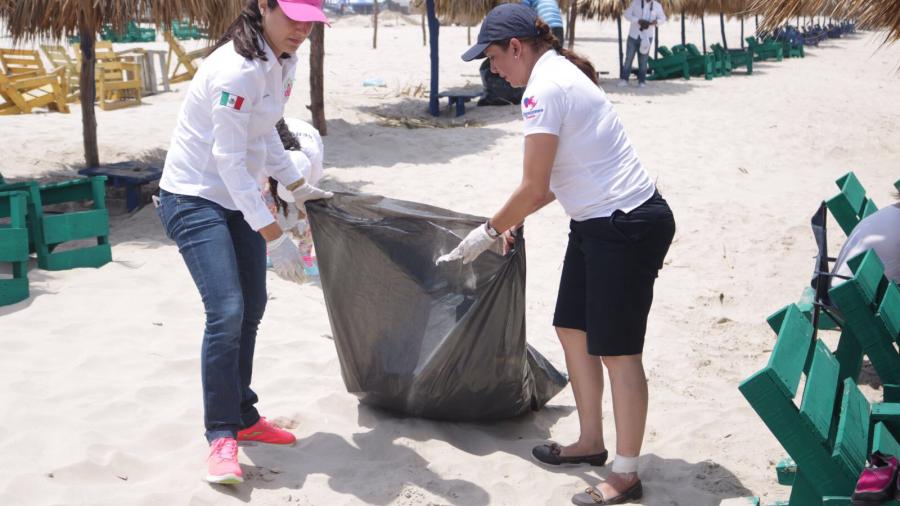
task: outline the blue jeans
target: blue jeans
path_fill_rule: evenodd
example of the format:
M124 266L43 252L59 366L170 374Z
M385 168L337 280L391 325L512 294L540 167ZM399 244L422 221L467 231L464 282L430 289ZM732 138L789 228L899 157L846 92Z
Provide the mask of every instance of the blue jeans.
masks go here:
M648 64L649 54L641 54L639 50L641 43L639 38L634 38L628 37L626 45L626 54L623 66L620 73L620 79L627 81L630 75L635 55L638 55L639 68L638 73L638 81L643 84L646 80L647 68Z
M201 368L206 436L208 442L223 437L236 437L237 431L255 424L261 418L255 407L258 397L250 387L256 334L267 303L266 282L266 247L264 239L247 224L241 212L229 210L211 201L198 197L174 194L160 189L160 204L157 211L168 237L176 243L202 298L207 316L201 351Z

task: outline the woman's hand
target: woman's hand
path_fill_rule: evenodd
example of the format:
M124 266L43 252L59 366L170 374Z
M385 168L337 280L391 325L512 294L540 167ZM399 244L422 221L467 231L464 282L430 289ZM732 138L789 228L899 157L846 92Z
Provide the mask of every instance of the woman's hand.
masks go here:
M305 203L308 201L334 197L333 193L316 187L304 182L303 184L291 191L291 193L294 198L294 203L301 212L304 218L306 215Z
M515 244L516 235L516 231L523 226L524 223L521 223L503 232L501 236L503 240L503 255L508 254Z
M435 265L461 259L465 265L473 261L490 247L498 237L491 237L486 228L486 223L472 230L460 243L456 248L449 253L438 258Z

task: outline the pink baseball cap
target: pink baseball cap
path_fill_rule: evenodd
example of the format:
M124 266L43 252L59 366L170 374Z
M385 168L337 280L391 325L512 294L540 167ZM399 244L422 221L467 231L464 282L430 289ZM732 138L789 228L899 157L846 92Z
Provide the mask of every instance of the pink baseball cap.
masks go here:
M280 7L285 14L291 19L295 21L320 22L330 25L330 24L321 7L323 0L277 0Z

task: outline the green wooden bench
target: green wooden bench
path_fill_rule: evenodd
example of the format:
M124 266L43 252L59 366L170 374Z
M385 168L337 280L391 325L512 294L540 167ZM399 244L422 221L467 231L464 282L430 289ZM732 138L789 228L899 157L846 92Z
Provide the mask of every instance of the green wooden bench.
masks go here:
M0 191L19 191L27 194L27 213L30 250L36 252L39 267L46 270L60 270L78 267L99 267L111 261L111 248L108 240L109 220L105 202L104 176L72 180L56 183L40 184L34 181L0 184ZM59 212L46 208L52 205L90 201L90 209L67 212ZM80 241L96 239L96 245L78 247L74 241ZM55 251L66 243L65 251Z
M894 345L900 341L900 287L885 277L883 264L874 250L869 250L847 261L853 274L852 278L828 290L831 300L840 311L845 332L851 332L858 341L863 353L868 357L885 387L885 391L900 389L900 355Z
M648 58L648 66L650 73L649 80L659 80L677 77L681 77L684 79L690 79L690 71L688 66L686 53L674 54L665 46L659 46L659 53L662 58Z
M783 47L781 43L774 41L759 42L757 38L753 36L751 36L744 39L747 41L749 50L754 54L755 61L762 61L768 59L774 59L781 62L783 58Z
M816 338L812 325L796 305L792 304L783 309L777 324L777 338L766 366L741 383L739 389L769 429L791 457L793 465L780 465L779 482L792 484L789 506L803 506L849 504L849 499L870 450L898 448L895 435L886 423L900 418L891 418L888 412L895 406L883 405L879 417L873 417L872 408L851 377L842 377L860 357L833 354L824 343ZM803 376L805 381L799 407L795 402Z
M704 54L698 52L695 54L690 51L687 46L678 44L672 47L672 53L677 54L686 53L686 59L691 76L703 76L707 80L711 80L719 75L716 70L716 63L714 55L708 53Z
M844 232L848 236L862 219L877 211L877 207L873 201L866 196L866 192L852 171L837 179L836 183L840 190L838 194L826 201L827 207Z
M8 222L0 224L0 263L11 265L11 278L0 278L0 305L12 304L28 298L29 292L27 275L29 255L29 244L27 226L27 194L23 192L0 192L0 218L9 218Z
M727 50L717 43L711 46L714 53L720 60L725 60L728 74L741 67L745 67L748 75L753 73L753 56L752 52L746 50L736 49Z

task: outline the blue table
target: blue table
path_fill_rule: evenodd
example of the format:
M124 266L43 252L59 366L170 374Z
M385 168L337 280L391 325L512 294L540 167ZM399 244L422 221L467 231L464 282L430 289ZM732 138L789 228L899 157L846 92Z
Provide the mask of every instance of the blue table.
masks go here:
M138 167L132 162L119 162L95 167L90 167L79 170L79 175L92 176L102 175L107 176L107 182L116 187L126 187L126 208L130 212L140 206L141 185L160 179L163 170L158 167Z

